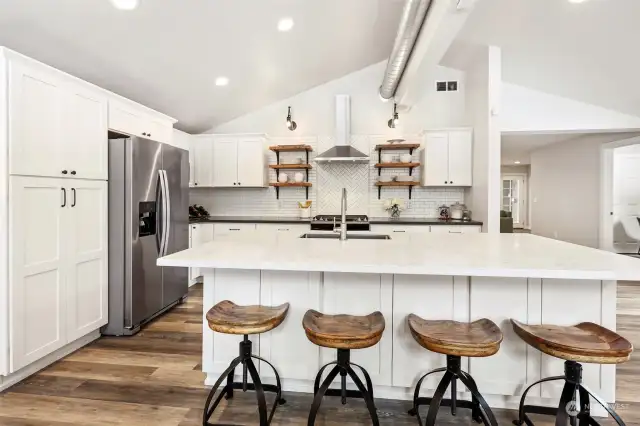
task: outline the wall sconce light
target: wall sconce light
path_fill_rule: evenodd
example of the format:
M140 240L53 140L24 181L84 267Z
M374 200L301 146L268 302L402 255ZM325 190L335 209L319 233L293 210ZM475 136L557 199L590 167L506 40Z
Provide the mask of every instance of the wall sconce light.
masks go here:
M394 128L395 128L399 121L399 116L397 112L397 105L398 104L394 103L393 114L392 118L389 120L388 121L388 127L393 129Z
M289 130L293 131L297 129L297 124L296 122L292 120L291 112L291 108L289 105L288 110L288 114L286 120L286 125Z

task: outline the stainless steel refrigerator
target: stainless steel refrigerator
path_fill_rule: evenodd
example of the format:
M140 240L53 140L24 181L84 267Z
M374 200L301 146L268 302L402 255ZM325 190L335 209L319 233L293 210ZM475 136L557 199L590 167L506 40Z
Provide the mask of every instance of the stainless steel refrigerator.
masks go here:
M101 330L105 335L131 335L139 331L140 326L183 300L188 291L188 270L184 268L161 267L156 265L157 258L183 250L188 248L188 201L189 164L187 151L147 139L117 134L109 132L109 323Z

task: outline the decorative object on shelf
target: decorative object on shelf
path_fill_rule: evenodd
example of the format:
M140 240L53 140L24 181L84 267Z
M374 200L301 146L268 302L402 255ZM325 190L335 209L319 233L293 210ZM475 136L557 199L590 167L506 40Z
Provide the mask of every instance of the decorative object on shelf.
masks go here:
M450 220L451 215L449 206L445 205L443 205L438 207L439 214L439 218L442 220Z
M209 213L203 206L195 204L191 206L189 206L189 218L192 219L204 218L209 216Z
M294 181L298 183L300 183L304 181L304 174L300 172L296 172L294 175Z
M409 176L403 175L405 176L396 176L394 180L398 182L413 182L415 181L415 177L410 175Z
M471 221L471 217L472 213L471 210L465 209L463 212L462 220L465 221Z
M396 126L399 122L399 116L397 110L397 105L398 104L394 103L393 112L392 118L388 121L388 127L394 129L392 128L396 128Z
M278 182L281 183L286 183L288 180L288 175L285 173L280 173L278 177Z
M276 153L276 164L270 164L268 168L275 169L277 182L271 183L269 185L275 187L277 200L279 199L280 187L305 187L306 197L308 200L309 196L309 189L312 185L309 181L309 171L312 167L309 163L309 152L313 151L311 146L303 144L297 145L278 145L270 146L268 149ZM292 182L288 182L288 175L286 180L281 182L281 173L280 171L285 169L296 170L305 170L306 180ZM293 164L280 164L280 152L305 152L306 158L306 164L304 159L301 158L293 160ZM297 174L293 176L295 181Z
M386 141L389 145L396 144L400 144L406 141L405 139L390 139Z
M385 201L384 206L385 204L385 210L389 211L390 217L396 219L400 217L401 211L405 209L403 200L394 198L393 199L389 199Z
M466 205L457 202L450 206L450 211L451 219L458 220L462 220L463 216L463 213L466 209Z
M390 154L382 154L381 157L381 163L387 164L393 162L393 156Z
M392 182L393 178L392 176L380 176L378 180L378 182L385 183Z
M286 120L286 124L287 128L291 131L295 131L297 128L297 124L296 122L292 120L291 110L291 106L289 106L288 109L288 114Z
M311 209L312 201L308 200L303 203L302 202L298 202L299 212L299 217L304 219L311 218Z
M400 155L400 162L405 163L410 163L412 159L412 155L410 154L404 154Z

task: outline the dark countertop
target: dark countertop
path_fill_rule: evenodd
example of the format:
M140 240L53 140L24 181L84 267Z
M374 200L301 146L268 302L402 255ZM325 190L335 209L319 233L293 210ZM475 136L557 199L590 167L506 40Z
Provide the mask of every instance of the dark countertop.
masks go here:
M395 219L387 217L373 217L369 219L371 224L391 224L414 225L465 225L482 226L483 222L471 220L472 221L453 220L455 219L447 220L442 220L438 218L403 217Z
M302 219L295 217L261 216L209 216L208 218L200 219L190 219L189 224L200 223L269 223L305 224L310 223L310 219ZM468 221L454 220L444 221L437 218L432 218L402 217L397 219L393 219L386 217L375 217L370 219L370 224L391 224L414 225L465 225L482 226L484 223L477 221Z
M243 223L282 223L297 224L295 223L305 224L310 223L310 219L303 219L296 217L261 216L209 216L208 218L200 219L190 219L189 224L200 223Z

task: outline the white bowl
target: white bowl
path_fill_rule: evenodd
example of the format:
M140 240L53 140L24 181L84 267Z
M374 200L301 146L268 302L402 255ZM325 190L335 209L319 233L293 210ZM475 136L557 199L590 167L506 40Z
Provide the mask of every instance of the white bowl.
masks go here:
M392 178L388 176L380 176L379 178L379 182L386 183L391 182L392 180Z
M399 182L412 182L416 179L412 176L398 176L396 180Z
M393 161L393 156L390 154L382 154L381 157L382 163L392 163Z
M402 154L400 157L400 161L403 163L410 163L412 159L412 156L409 154Z
M278 178L278 182L281 183L286 183L288 180L288 175L284 173L280 173L279 177Z

